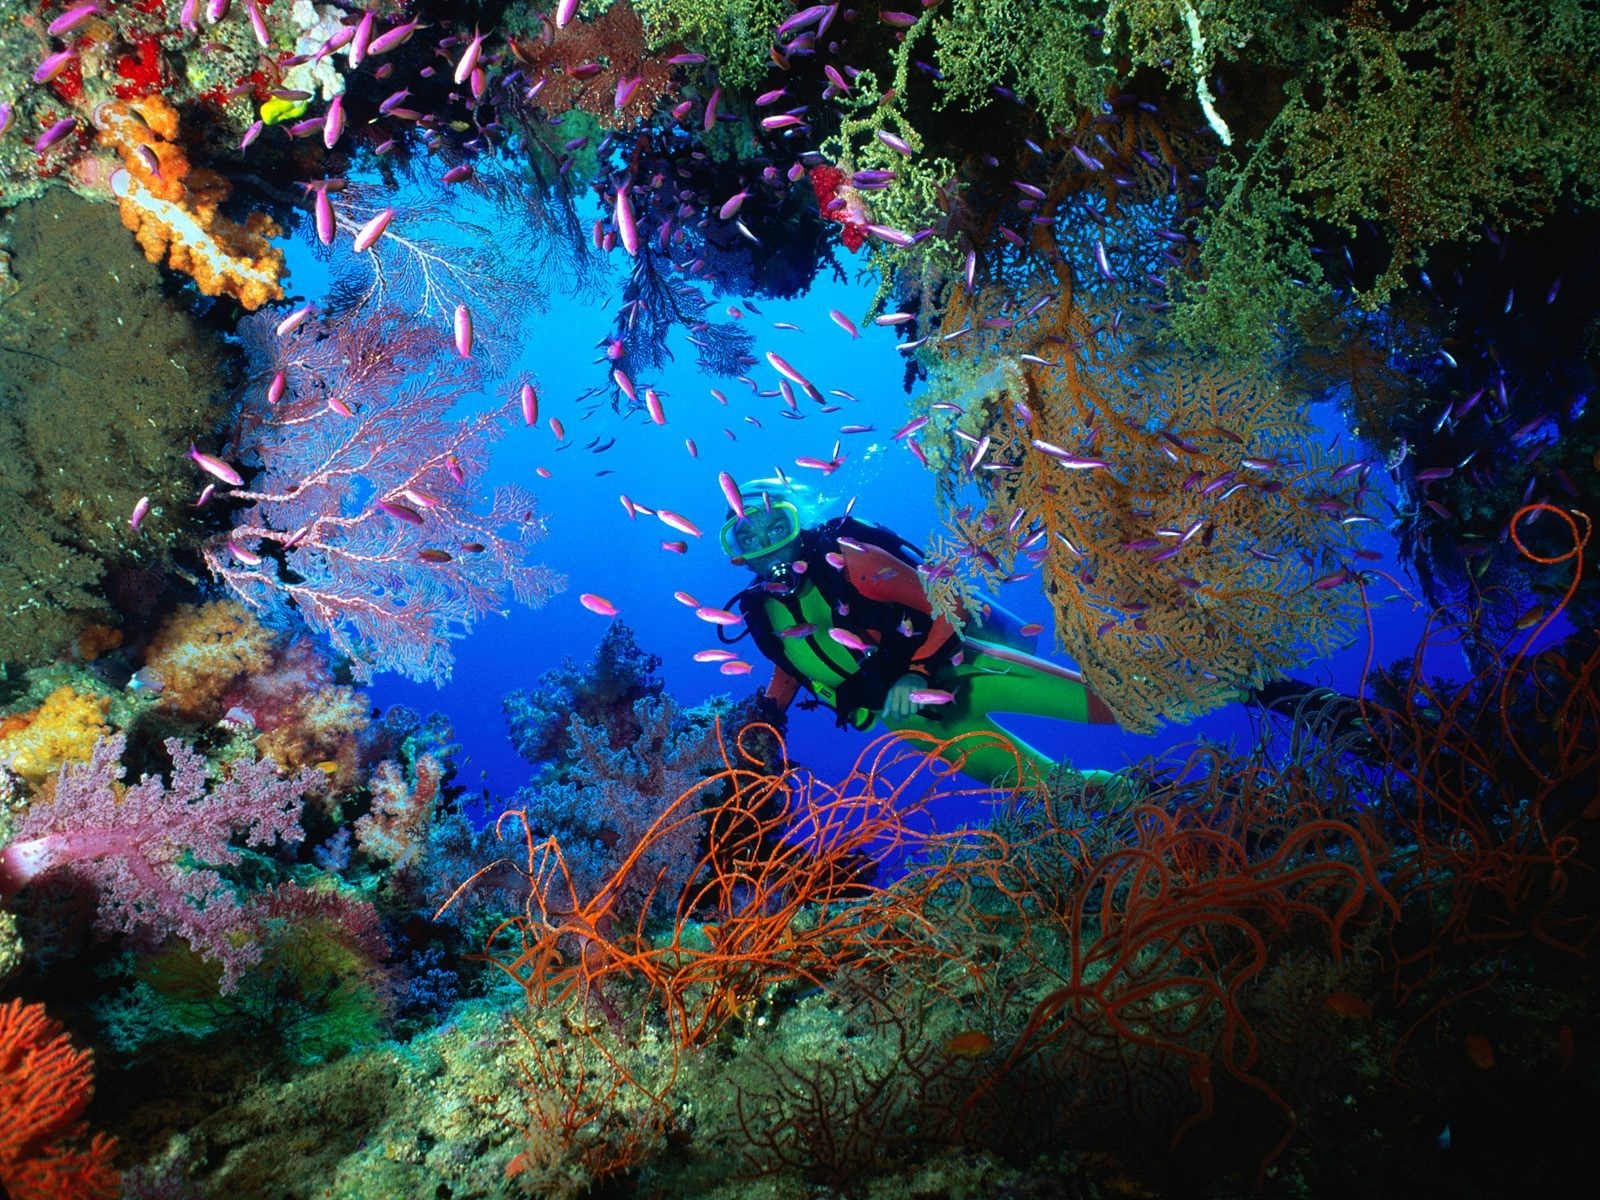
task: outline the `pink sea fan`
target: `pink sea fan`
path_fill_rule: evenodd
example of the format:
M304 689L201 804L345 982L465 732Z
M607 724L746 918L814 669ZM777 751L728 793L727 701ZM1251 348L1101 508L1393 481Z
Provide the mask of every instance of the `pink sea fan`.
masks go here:
M309 628L326 635L362 682L383 669L442 683L454 665L449 643L485 614L503 611L509 594L522 603L539 604L563 584L559 575L527 561L529 548L545 531L534 496L517 487L495 488L484 511L480 484L492 444L518 423L518 380L503 386L501 405L473 416L451 417L451 410L484 383L478 364L455 355L447 336L395 310L362 310L327 323L306 323L284 338L275 337L270 317L251 317L240 325L252 375L242 399L235 439L238 462L260 466L249 487L230 494L247 505L235 514L235 527L203 548L209 567L242 601L271 616L292 605ZM286 381L282 400L269 404L266 383L281 371Z
M271 761L233 763L226 777L208 790L205 758L175 738L164 743L173 764L170 784L150 775L122 790L124 737L119 734L98 740L88 763L63 766L52 800L31 806L0 853L0 897L9 896L46 872L70 875L99 891L98 927L105 933L124 933L148 944L175 933L198 952L222 963L222 990L231 991L243 970L260 956L250 932L253 920L214 868L240 861L232 842L236 836L252 847L301 840L301 796L315 781L312 771L281 779Z

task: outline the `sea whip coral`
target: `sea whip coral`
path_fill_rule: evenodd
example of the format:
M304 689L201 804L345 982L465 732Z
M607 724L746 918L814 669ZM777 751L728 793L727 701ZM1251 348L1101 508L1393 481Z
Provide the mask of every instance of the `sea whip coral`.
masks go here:
M178 114L162 96L153 96L103 105L94 112L99 141L120 153L125 166L110 177L123 224L132 231L148 259L190 275L205 295L232 295L248 310L282 297L283 254L267 241L281 231L265 214L251 213L242 226L220 215L219 209L232 191L227 182L213 172L191 166L178 138Z

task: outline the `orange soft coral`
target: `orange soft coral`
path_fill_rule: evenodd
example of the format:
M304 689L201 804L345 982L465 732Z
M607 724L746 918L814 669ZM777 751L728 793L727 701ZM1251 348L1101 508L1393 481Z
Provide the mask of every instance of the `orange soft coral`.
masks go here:
M273 638L242 605L231 601L219 601L198 606L182 605L159 629L146 651L144 667L164 686L163 705L192 720L214 721L224 713L221 700L225 691L243 674L265 669L270 664Z
M15 1000L0 1007L0 1177L7 1195L17 1200L106 1200L120 1194L120 1176L112 1164L115 1140L101 1134L86 1143L87 1127L82 1117L92 1095L92 1061L90 1053L74 1049L60 1025L47 1016L43 1006Z
M88 761L97 739L109 731L104 721L109 702L107 697L78 692L65 684L51 693L39 708L0 719L0 761L36 788L54 774L64 762Z
M178 115L166 98L155 94L138 99L105 104L95 111L100 142L119 152L125 167L111 176L123 224L133 231L147 258L192 276L204 295L232 295L248 310L282 297L283 252L270 246L268 239L282 232L265 214L251 213L242 226L221 216L219 210L232 191L227 181L212 171L191 167L178 137Z

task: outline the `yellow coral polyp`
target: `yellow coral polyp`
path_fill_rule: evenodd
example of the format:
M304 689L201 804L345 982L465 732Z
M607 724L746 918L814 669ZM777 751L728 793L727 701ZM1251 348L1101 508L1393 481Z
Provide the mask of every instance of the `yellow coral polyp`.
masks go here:
M96 741L110 731L104 719L110 700L106 697L78 692L65 684L52 692L37 709L0 720L0 763L4 763L31 785L37 787L55 774L64 763L88 761Z
M222 715L220 699L230 684L246 673L265 669L271 661L272 635L241 605L230 600L197 605L183 605L160 627L146 651L144 667L160 679L163 705L192 720L214 720Z
M95 113L100 143L117 151L125 166L111 177L123 224L132 231L149 262L165 264L192 277L203 294L233 296L248 310L282 297L283 252L270 246L269 239L282 231L265 214L251 213L242 226L220 215L220 210L232 187L217 173L192 167L178 138L178 116L170 104L158 94L139 99L102 105Z

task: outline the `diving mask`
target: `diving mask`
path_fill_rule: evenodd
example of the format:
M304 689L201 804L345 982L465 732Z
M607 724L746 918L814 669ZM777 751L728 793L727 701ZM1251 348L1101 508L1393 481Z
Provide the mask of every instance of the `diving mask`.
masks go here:
M751 506L743 517L735 515L725 522L720 532L720 542L724 551L736 561L743 562L769 555L789 545L799 537L801 524L797 506L782 500L772 500L759 508Z

